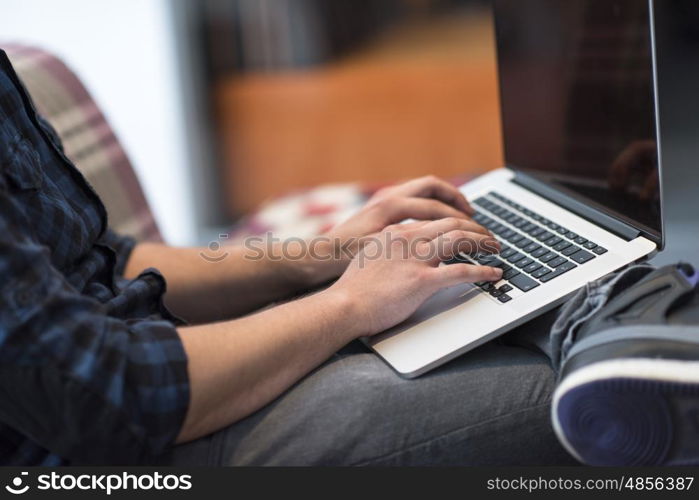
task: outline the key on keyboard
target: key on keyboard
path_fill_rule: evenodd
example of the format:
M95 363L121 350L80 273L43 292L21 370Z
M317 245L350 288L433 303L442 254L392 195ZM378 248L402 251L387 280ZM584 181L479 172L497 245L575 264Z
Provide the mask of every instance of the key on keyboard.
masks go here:
M472 202L480 209L473 219L491 230L501 242L502 248L500 256L483 256L473 260L479 264L502 268L503 272L502 279L508 283L499 287L492 283L481 282L476 285L503 304L513 300L514 291L528 292L546 283L607 252L607 250L593 242L497 193L493 192ZM457 257L456 262L463 261Z
M513 285L522 291L527 292L541 285L535 280L523 274L519 274L508 281Z
M567 262L552 272L542 277L541 280L544 284L545 283L577 267L576 265L571 262Z

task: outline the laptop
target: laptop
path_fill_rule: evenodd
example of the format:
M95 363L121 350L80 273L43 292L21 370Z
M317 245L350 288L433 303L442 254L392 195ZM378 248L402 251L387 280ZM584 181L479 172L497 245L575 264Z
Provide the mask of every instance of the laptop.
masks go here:
M453 261L496 266L504 269L502 282L466 284L439 292L403 323L364 342L403 377L414 378L500 335L557 306L587 283L652 255L664 247L657 90L652 0L494 0L505 165L460 187L478 213L473 218L494 233L503 245L499 256L470 257L462 254Z

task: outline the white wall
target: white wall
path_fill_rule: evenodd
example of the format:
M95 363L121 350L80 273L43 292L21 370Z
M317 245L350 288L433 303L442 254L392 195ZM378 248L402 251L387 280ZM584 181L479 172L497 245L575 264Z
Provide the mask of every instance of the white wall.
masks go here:
M0 42L7 41L35 44L56 53L78 74L103 110L131 159L166 240L173 244L191 244L196 238L193 194L191 189L185 121L174 41L175 34L168 0L0 0Z

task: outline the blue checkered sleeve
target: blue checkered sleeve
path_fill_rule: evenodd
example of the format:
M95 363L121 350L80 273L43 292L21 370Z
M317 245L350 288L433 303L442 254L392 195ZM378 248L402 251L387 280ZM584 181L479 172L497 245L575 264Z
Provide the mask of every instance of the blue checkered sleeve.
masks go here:
M122 319L106 313L104 304L94 298L79 292L53 264L51 252L32 237L30 223L13 196L0 181L0 274L0 365L0 420L38 445L72 463L134 463L149 455L160 453L173 443L182 425L190 401L185 352L172 321L149 317ZM130 241L107 235L113 245L121 245L121 254L128 256Z

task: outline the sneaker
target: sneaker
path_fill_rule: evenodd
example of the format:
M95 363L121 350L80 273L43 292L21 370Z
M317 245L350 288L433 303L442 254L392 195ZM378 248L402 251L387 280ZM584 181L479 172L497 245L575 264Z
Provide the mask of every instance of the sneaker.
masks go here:
M698 275L691 266L684 264L657 269L614 298L578 331L575 342L561 368L560 380L553 399L552 418L555 431L565 448L580 461L592 465L619 466L698 465L699 461L699 298Z

